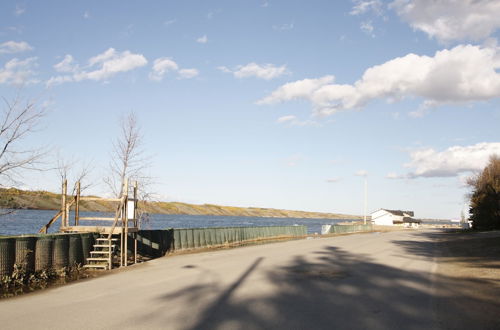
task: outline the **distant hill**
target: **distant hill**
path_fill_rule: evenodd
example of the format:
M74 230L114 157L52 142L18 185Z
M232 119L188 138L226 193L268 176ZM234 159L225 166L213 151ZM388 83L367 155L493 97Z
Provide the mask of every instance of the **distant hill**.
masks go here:
M263 208L224 206L208 204L201 205L176 202L150 202L142 206L150 213L168 214L205 215L236 216L261 217L308 218L349 219L361 219L361 216L333 213L312 212ZM60 208L61 198L60 194L43 191L26 191L13 188L5 189L0 187L0 208L57 210ZM112 204L103 200L97 200L95 201L87 201L80 204L80 211L91 211L112 212L114 208Z

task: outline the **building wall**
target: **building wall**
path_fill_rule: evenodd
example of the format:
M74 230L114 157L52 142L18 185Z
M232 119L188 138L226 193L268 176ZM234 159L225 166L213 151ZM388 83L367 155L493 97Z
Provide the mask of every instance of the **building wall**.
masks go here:
M372 220L374 224L379 225L393 225L393 218L394 216L390 213L383 210L375 211L372 215Z

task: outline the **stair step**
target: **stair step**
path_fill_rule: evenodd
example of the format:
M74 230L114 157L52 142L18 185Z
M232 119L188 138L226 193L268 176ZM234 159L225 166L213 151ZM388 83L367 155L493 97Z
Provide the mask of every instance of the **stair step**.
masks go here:
M109 260L108 258L92 257L88 258L87 257L87 261L101 261L108 262Z
M109 268L107 263L101 263L97 264L87 264L82 267L86 268L96 268L107 269Z
M98 238L95 240L100 241L109 241L109 239L105 238ZM115 242L119 240L116 238L113 238L110 240Z
M109 251L105 250L107 251L90 251L90 253L91 255L96 254L108 254L108 255L113 251Z
M95 249L97 247L100 248L108 247L111 245L105 244L95 244L93 245ZM114 248L117 246L113 244L112 243L111 247Z

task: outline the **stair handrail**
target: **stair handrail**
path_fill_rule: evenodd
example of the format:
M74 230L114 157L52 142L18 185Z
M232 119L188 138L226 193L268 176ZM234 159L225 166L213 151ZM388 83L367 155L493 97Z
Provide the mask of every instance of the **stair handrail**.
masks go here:
M124 194L123 194L120 200L120 204L118 205L116 210L115 215L114 221L110 232L108 235L108 240L111 240L112 236L112 235L117 224L120 212L121 210L123 213L123 206L126 199L126 195Z
M62 210L59 210L57 214L45 225L39 230L39 233L42 233L47 234L48 229L52 224L53 223L60 217L61 217L62 213L63 213Z
M46 234L49 228L57 219L63 215L63 210L67 210L66 209L71 207L75 202L76 200L76 196L74 196L73 200L72 200L65 206L63 206L64 208L65 209L61 208L56 215L45 225L40 228L39 233L43 233Z

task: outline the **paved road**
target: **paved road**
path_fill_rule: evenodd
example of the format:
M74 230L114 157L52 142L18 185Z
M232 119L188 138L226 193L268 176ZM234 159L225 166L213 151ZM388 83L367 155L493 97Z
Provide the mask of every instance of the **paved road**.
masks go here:
M61 329L122 329L126 328L143 329L341 329L436 329L442 327L436 306L436 297L442 295L437 288L444 280L437 278L433 236L431 231L402 231L404 232L372 233L293 241L187 255L172 256L158 259L106 276L11 299L0 301L0 324L3 329L36 329L40 328Z

